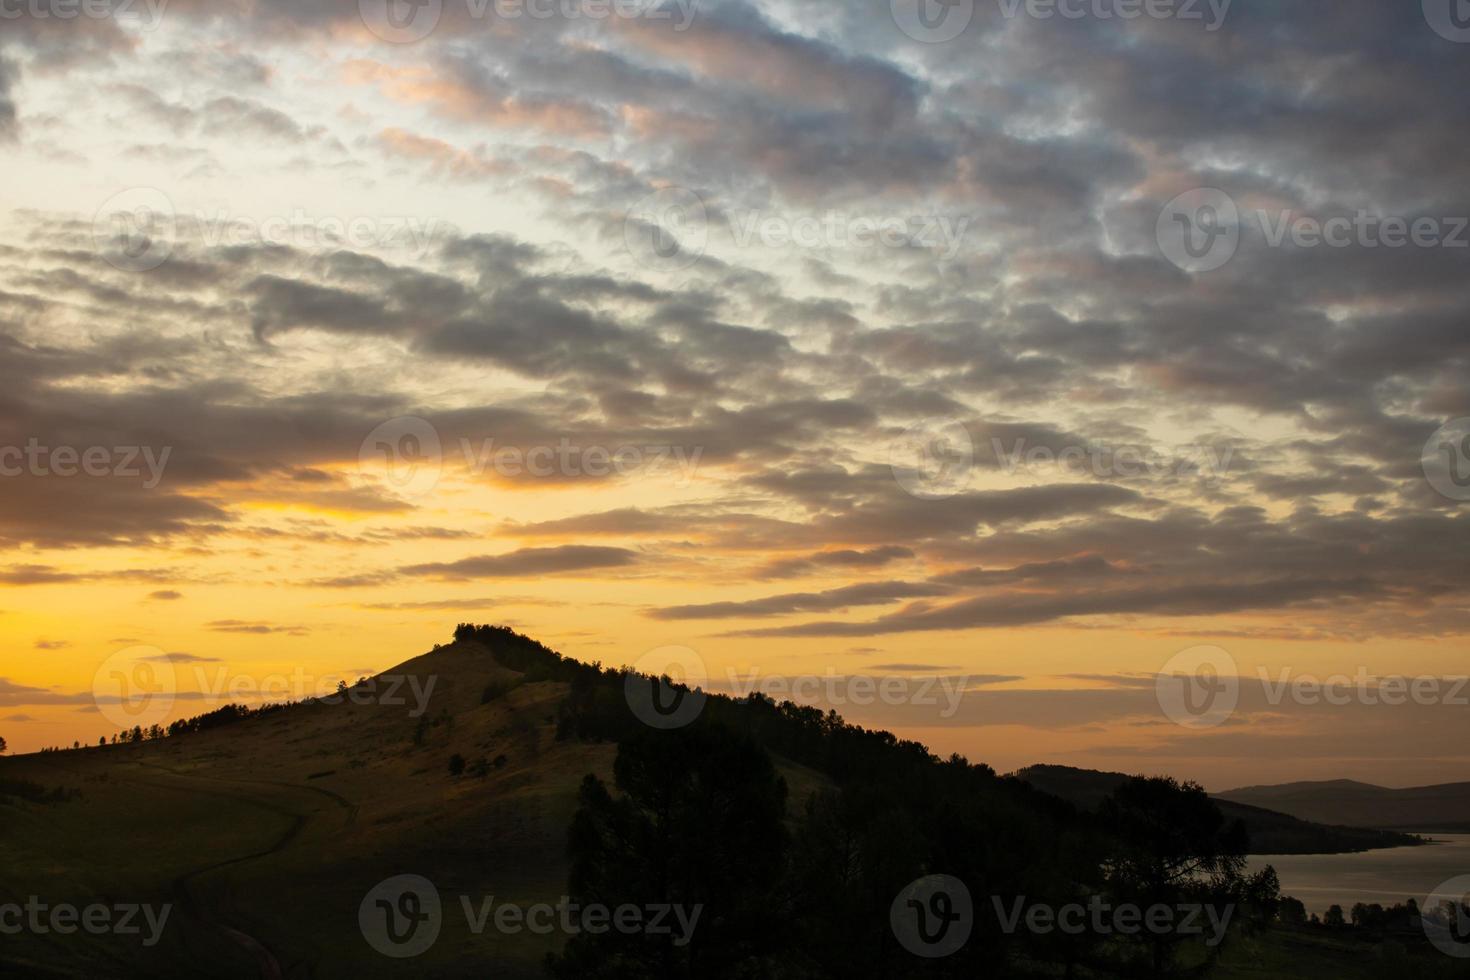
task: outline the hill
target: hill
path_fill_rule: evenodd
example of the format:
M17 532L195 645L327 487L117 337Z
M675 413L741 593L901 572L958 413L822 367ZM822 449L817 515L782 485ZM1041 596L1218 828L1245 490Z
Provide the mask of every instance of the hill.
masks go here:
M1226 819L1242 821L1250 838L1252 854L1297 854L1342 853L1420 844L1420 839L1405 834L1308 821L1295 815L1217 795L1213 797ZM1125 774L1061 766L1037 765L1019 771L1014 775L1037 788L1067 800L1075 805L1092 810L1131 777Z
M920 744L844 723L836 714L764 698L705 695L653 678L576 662L506 628L461 626L451 643L331 697L254 711L230 707L173 727L168 738L0 759L0 903L35 896L48 906L165 911L167 926L150 933L25 928L0 940L0 975L63 977L377 978L382 977L737 978L779 976L805 980L969 976L1200 976L1221 959L1197 932L1143 936L1095 928L1064 936L1008 927L991 911L1008 902L1058 908L1088 903L1189 902L1234 913L1219 940L1260 934L1272 914L1273 894L1240 872L1238 845L1205 795L1164 779L1123 780L1106 817L955 755L941 760ZM699 925L679 933L568 926L568 908L680 911ZM697 698L698 719L665 731L634 707L640 690L666 706ZM926 908L950 923L961 907L972 913L958 946L934 958ZM1228 961L1247 967L1263 958L1298 956L1274 940L1256 940ZM1183 855L1192 870L1165 887L1145 875ZM1432 967L1438 955L1422 940L1406 948L1417 967ZM432 692L421 704L388 695L405 689Z
M1244 787L1217 794L1220 799L1269 808L1307 820L1337 820L1364 827L1425 833L1470 833L1470 781L1401 789L1394 789L1348 780L1335 780Z

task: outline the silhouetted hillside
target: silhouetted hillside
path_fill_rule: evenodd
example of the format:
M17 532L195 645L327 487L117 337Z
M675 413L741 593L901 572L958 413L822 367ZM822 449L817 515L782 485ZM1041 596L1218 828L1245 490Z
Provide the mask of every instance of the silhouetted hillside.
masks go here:
M664 680L568 659L503 627L460 626L453 642L330 697L265 709L217 709L136 742L0 759L0 784L25 789L0 798L0 830L9 848L0 868L0 895L44 895L49 903L131 902L173 910L155 945L111 933L17 934L0 943L0 966L12 976L413 977L568 977L610 980L756 978L895 980L912 977L1201 976L1218 960L1247 967L1266 950L1301 961L1285 942L1265 939L1279 907L1275 874L1244 875L1245 833L1199 787L1163 778L1114 777L1081 807L1019 779L799 704L704 694ZM1187 930L1057 932L1008 923L995 909L1093 907L1205 908L1229 923L1212 946ZM680 932L504 929L473 913L496 907L675 908L691 913ZM411 957L397 959L398 933L415 937L429 902L405 903L404 875L432 889L434 931ZM672 728L649 722L648 704L696 708ZM945 956L928 955L962 909L965 930ZM1405 955L1427 963L1423 942Z
M1394 789L1348 780L1334 780L1245 787L1218 794L1220 799L1269 808L1308 820L1343 820L1358 826L1425 833L1470 833L1470 781L1400 789Z
M1311 822L1289 814L1227 798L1217 793L1213 799L1227 819L1242 821L1250 838L1252 854L1275 854L1342 853L1420 844L1423 840L1409 835L1348 826ZM1121 784L1132 777L1124 774L1049 765L1037 765L1019 771L1014 775L1030 784L1087 809L1094 809Z

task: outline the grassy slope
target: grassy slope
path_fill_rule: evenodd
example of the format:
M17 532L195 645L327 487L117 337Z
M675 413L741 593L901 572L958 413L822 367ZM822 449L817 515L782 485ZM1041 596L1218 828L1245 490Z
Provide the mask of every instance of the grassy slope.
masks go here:
M1319 929L1279 927L1263 934L1237 938L1226 948L1209 980L1404 980L1411 977L1421 980L1462 980L1470 976L1470 962L1454 959L1428 947L1422 940L1410 936L1407 942L1375 942L1354 937L1351 933L1336 933Z
M199 734L156 743L0 760L0 776L80 789L83 798L62 804L0 806L0 832L11 846L0 870L0 895L39 894L53 901L174 901L180 905L159 954L143 954L135 940L70 936L7 938L0 959L65 964L77 976L147 959L166 976L207 961L218 975L257 975L256 959L216 927L224 923L265 943L287 976L380 976L390 964L368 948L357 930L357 904L372 885L390 875L416 872L436 882L446 903L445 931L432 951L414 963L423 970L459 961L467 953L503 964L501 976L536 975L549 939L469 935L459 911L458 893L522 902L556 901L565 889L564 841L580 780L589 770L609 775L614 747L555 741L553 717L564 690L553 684L523 685L491 704L480 705L481 692L492 679L509 675L480 648L449 647L390 672L438 676L429 715L448 710L454 722L430 728L422 746L411 744L415 725L404 706L308 705ZM449 777L446 759L456 751L471 759L507 755L508 764L483 779Z
M556 740L554 717L566 687L550 682L522 684L488 704L480 704L486 685L521 679L475 643L450 645L386 672L436 679L427 716L453 719L429 728L421 746L412 744L416 723L405 706L305 705L209 731L152 743L0 759L0 777L80 790L82 798L61 804L0 804L0 896L40 895L52 902L173 902L177 906L159 949L144 951L136 939L88 936L6 937L0 945L0 965L59 968L58 976L120 975L146 966L153 976L198 976L203 965L216 977L261 976L260 959L225 927L261 942L286 977L478 976L475 964L495 963L497 978L541 977L543 960L565 937L469 932L459 900L555 904L566 890L565 837L583 775L593 771L609 780L616 747ZM444 929L431 952L410 961L388 961L369 947L358 930L358 905L370 888L385 878L407 872L435 881L444 904ZM506 755L507 763L484 778L449 776L446 761L456 752L471 760ZM796 813L806 795L825 781L818 773L782 763Z

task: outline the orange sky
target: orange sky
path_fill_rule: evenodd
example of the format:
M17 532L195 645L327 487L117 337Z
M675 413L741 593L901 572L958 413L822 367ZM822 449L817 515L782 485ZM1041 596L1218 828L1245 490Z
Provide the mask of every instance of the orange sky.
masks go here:
M0 731L15 753L107 735L120 727L108 684L172 675L171 719L281 683L305 695L420 654L463 621L509 623L569 655L624 665L668 645L691 649L715 690L752 671L776 686L815 677L818 703L1006 770L1037 761L1173 774L1211 786L1348 776L1397 786L1457 779L1470 611L1465 589L1470 436L1463 255L1451 235L1463 192L1465 64L1415 11L1369 10L1353 28L1371 39L1350 73L1306 13L1258 10L1218 25L1041 23L974 8L962 30L940 37L899 17L734 0L621 20L474 18L458 3L403 35L343 5L263 1L227 18L177 3L158 21L16 19L0 38ZM1230 678L1233 707L1205 727L1171 721L1170 683L1195 671L1204 646ZM1338 247L1271 230L1357 215L1356 238ZM1400 249L1381 245L1387 218L1447 233ZM904 697L864 705L853 678L907 678ZM1426 695L1392 706L1375 696L1385 678L1420 678ZM1202 63L1237 112L1198 105ZM1345 703L1321 703L1312 682L1356 677ZM958 703L915 703L924 687L959 692ZM1394 139L1361 139L1375 119Z

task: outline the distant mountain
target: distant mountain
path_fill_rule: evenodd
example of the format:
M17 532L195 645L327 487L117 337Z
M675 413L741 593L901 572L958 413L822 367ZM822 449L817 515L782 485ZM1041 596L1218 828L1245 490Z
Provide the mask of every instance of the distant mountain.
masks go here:
M1406 834L1310 821L1298 814L1283 812L1241 799L1227 799L1218 794L1213 797L1227 820L1241 819L1249 833L1252 853L1273 854L1341 853L1419 844L1421 840ZM1037 765L1019 771L1014 775L1038 789L1066 800L1083 809L1094 810L1122 783L1132 777L1126 774L1050 765ZM1335 814L1333 819L1342 819L1342 814ZM1349 784L1375 789L1364 784Z
M1333 780L1244 787L1217 794L1221 798L1244 804L1266 807L1307 820L1345 821L1357 826L1425 833L1470 833L1470 781L1401 789L1395 789L1349 780Z

